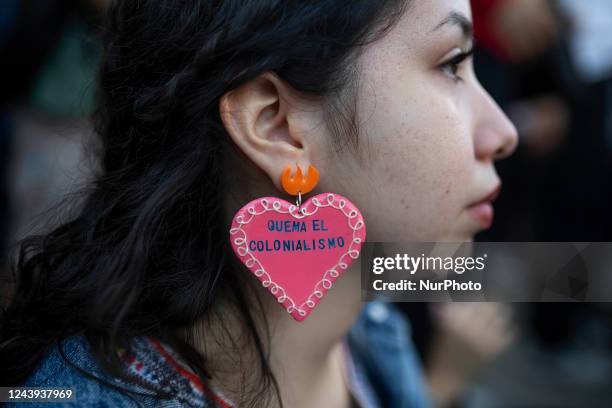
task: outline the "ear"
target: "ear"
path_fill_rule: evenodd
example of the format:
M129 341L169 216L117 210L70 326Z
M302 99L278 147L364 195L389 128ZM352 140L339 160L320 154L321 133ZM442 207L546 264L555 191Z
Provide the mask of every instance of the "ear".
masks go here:
M283 170L287 165L298 165L305 171L311 163L311 155L313 140L306 137L303 131L311 117L298 107L300 102L297 92L272 72L267 72L223 95L219 104L220 115L225 127L235 144L247 157L267 174L277 188L281 189L280 177Z

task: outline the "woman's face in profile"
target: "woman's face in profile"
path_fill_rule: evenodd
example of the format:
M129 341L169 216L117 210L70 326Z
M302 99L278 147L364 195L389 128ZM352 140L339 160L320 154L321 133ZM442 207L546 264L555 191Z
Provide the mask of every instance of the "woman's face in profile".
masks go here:
M414 0L400 21L383 37L369 46L359 58L361 68L357 98L357 115L360 132L359 144L363 150L365 163L361 166L350 160L329 160L332 167L328 170L342 186L342 192L359 205L368 224L368 241L468 241L477 232L490 226L493 216L490 202L501 182L494 168L494 161L511 153L515 149L517 137L515 128L477 81L470 58L461 59L472 47L470 4L468 0Z

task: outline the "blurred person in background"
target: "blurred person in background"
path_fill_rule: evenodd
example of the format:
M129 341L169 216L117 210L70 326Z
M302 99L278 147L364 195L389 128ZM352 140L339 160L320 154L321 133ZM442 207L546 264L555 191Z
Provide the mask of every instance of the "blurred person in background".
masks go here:
M534 0L474 0L476 38L475 67L485 87L508 113L516 124L521 142L516 156L500 166L500 172L507 175L504 193L498 200L498 212L503 218L492 230L482 235L482 240L526 241L608 241L611 235L609 151L606 134L609 121L606 111L605 83L609 70L607 55L610 21L609 2L599 1L594 2Z

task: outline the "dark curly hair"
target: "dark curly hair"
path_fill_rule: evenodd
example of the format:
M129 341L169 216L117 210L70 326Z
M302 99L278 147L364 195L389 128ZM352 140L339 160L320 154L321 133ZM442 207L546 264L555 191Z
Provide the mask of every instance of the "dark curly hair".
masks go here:
M328 124L337 146L348 145L357 138L353 104L346 94L356 84L358 73L356 61L360 48L384 34L404 12L407 0L355 0L348 2L333 0L206 0L181 2L166 0L113 1L103 28L104 53L99 75L100 104L93 118L99 138L98 168L91 182L79 192L80 202L48 233L30 236L19 242L12 264L12 299L4 309L0 323L0 384L8 386L21 385L48 351L62 339L76 334L85 336L97 361L109 372L122 376L116 347L128 348L131 337L150 334L172 346L203 380L207 377L206 356L195 350L195 336L179 332L220 311L214 307L221 299L235 308L258 356L261 373L252 406L268 406L272 395L280 400L278 388L269 366L265 344L270 333L260 333L256 322L263 309L249 301L250 282L230 252L225 210L227 169L230 141L219 115L219 100L224 93L270 70L296 89L324 101Z

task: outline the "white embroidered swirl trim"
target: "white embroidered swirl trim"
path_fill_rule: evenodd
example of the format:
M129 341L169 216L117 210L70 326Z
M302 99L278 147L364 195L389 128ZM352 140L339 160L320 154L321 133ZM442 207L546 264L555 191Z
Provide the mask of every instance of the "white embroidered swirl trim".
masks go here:
M357 235L357 231L364 227L364 222L355 209L346 206L347 202L344 198L338 199L333 193L327 193L323 202L319 200L320 196L313 197L309 202L302 206L299 212L296 205L289 205L285 211L280 200L261 199L255 202L261 204L262 209L257 209L253 206L249 206L246 211L251 216L245 219L244 214L237 215L234 220L238 226L230 228L230 236L239 235L233 239L239 256L248 258L244 263L260 279L263 275L262 285L270 290L279 303L289 302L285 309L289 313L296 311L301 316L306 316L305 307L313 308L316 306L315 297L321 299L326 291L330 289L334 282L330 278L336 279L340 274L338 268L345 270L349 267L345 260L347 256L354 260L359 257L359 250L362 239ZM352 239L347 251L341 255L336 265L326 271L321 280L316 283L313 291L306 300L300 306L296 306L294 301L289 297L281 286L274 282L256 257L248 249L247 235L242 226L250 223L257 216L273 210L281 214L290 214L298 220L314 214L322 207L331 207L341 211L347 218L347 223L353 232ZM313 210L309 213L305 207L311 202L314 206Z

